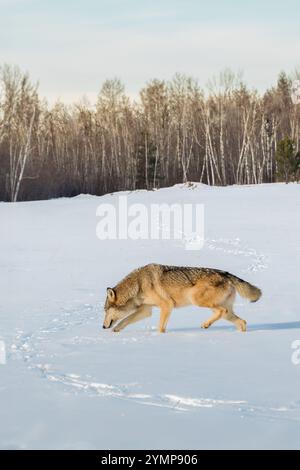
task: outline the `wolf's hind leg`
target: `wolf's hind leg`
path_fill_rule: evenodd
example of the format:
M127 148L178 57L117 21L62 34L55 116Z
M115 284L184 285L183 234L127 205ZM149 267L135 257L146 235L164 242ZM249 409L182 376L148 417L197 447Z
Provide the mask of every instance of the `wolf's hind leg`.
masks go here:
M137 322L145 318L150 317L152 313L152 309L150 306L146 305L141 305L143 306L138 307L138 309L127 317L119 322L113 329L114 332L118 332L122 330L127 326L130 324Z
M201 328L207 329L208 328L214 323L220 319L221 319L225 309L221 307L219 307L213 309L213 314L209 319L202 323Z
M246 325L247 325L246 321L240 318L236 315L234 313L231 307L223 310L225 310L225 311L222 316L222 318L230 322L234 323L239 331L245 332L246 330Z

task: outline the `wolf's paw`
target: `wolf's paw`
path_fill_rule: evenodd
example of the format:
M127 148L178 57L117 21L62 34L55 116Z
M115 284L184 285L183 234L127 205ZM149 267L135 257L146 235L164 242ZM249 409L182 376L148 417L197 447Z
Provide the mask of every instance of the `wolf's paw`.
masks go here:
M113 328L112 331L112 332L116 333L121 331L121 328L117 328L119 327L117 326Z
M201 324L201 328L204 329L208 329L210 327L210 323L208 322L204 322Z
M247 322L244 320L240 320L237 326L238 330L242 332L246 332L247 330Z

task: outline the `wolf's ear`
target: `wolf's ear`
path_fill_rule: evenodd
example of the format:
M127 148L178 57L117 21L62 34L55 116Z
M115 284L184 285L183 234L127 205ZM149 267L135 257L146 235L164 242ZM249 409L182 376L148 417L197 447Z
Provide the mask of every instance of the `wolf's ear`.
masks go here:
M116 295L114 289L108 287L107 290L107 296L109 301L111 302L115 301Z

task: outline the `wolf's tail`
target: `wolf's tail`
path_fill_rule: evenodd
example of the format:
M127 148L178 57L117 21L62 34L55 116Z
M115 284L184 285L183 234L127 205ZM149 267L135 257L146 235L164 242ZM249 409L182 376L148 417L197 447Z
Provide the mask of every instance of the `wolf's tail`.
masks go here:
M239 294L241 296L248 299L252 302L256 302L260 298L262 294L261 290L257 287L235 276L230 274L229 277L236 290Z

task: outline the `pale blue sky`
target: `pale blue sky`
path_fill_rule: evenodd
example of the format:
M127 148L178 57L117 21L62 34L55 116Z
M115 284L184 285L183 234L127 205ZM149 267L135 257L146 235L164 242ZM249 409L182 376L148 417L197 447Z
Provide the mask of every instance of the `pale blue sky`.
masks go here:
M236 71L242 70L249 87L257 87L261 91L273 84L280 70L291 71L300 64L300 0L278 0L151 0L0 0L0 63L16 64L29 72L33 80L40 80L40 93L52 101L59 97L69 102L85 94L94 100L104 79L117 76L125 83L127 92L134 97L148 80L155 77L169 79L177 72L185 73L199 79L200 84L204 86L208 80L227 66Z

